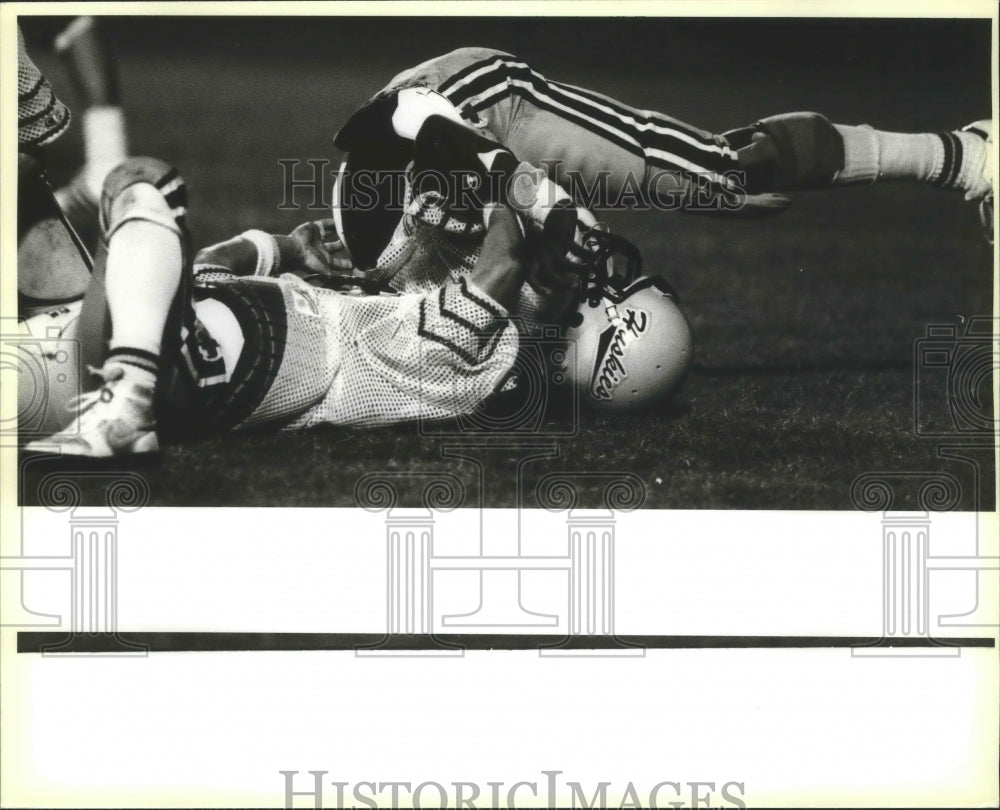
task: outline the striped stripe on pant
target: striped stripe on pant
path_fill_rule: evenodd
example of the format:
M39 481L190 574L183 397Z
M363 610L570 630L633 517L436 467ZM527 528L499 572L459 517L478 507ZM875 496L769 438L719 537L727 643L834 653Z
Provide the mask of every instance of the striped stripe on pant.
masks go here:
M657 112L636 109L593 91L547 80L523 61L500 53L469 65L450 76L437 87L471 122L481 122L521 159L547 167L556 181L566 186L581 179L590 187L602 177L612 201L631 191L638 192L643 202L675 200L678 192L689 191L696 183L715 191L738 186L737 154L719 137Z

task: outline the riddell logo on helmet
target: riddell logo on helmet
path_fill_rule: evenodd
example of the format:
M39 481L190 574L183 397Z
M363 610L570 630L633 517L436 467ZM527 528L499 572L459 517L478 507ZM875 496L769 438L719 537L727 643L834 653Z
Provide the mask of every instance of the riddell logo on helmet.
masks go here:
M644 310L629 307L624 310L624 316L619 314L601 334L598 343L597 359L591 381L590 392L595 399L604 400L611 400L615 389L629 376L623 361L626 347L640 338L647 330L649 323L649 314Z

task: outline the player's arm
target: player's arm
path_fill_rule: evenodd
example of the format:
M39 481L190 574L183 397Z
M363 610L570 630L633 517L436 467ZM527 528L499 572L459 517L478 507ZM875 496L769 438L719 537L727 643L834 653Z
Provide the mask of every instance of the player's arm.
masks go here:
M509 208L497 206L492 212L486 237L479 257L469 279L483 292L509 311L514 308L525 280L526 259L521 231L515 215Z
M517 329L509 316L527 272L520 227L512 211L503 207L492 211L483 249L473 272L428 294L399 296L393 299L343 298L344 315L334 321L342 348L342 361L332 398L329 421L350 424L384 424L414 419L449 418L472 412L498 387L516 358L519 342Z
M351 265L336 234L332 219L303 223L287 235L273 235L260 230L249 230L230 239L200 250L194 259L194 273L196 277L209 273L221 273L238 276L274 276L287 272L302 274L324 274L332 272L350 272Z

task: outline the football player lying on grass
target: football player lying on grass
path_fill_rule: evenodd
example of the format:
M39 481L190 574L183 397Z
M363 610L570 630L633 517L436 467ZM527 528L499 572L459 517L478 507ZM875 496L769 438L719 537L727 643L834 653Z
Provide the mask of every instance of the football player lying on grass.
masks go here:
M326 234L323 223L303 225L286 238L253 231L201 253L193 266L185 223L186 191L178 173L156 159L129 158L107 176L99 210L103 233L90 284L77 317L74 307L63 310L61 340L79 342L82 361L98 385L68 402L67 426L50 437L28 443L27 450L103 458L156 451L161 442L265 425L289 430L324 423L370 427L415 419L449 418L472 412L499 386L515 361L520 336L510 316L528 284L543 307L568 307L581 292L574 275L596 265L582 247L565 245L579 218L575 207L517 212L502 202L482 211L484 233L473 270L427 293L397 294L357 289L365 280L335 274L340 243ZM69 381L49 391L86 390L91 380ZM575 265L564 256L568 248L577 259Z
M521 164L545 167L548 184L530 183L550 205L569 195L582 208L619 204L733 216L760 216L783 212L791 202L778 192L890 180L926 182L962 192L967 200L976 201L990 242L994 223L991 165L992 121L980 121L956 132L910 134L879 131L870 127L833 124L817 113L786 113L719 135L689 125L660 113L633 108L598 93L549 80L518 58L489 48L463 48L404 71L350 118L334 139L347 154L334 189L334 211L337 233L354 267L372 280L402 292L428 291L474 268L482 232L480 210L495 198L496 178L514 173ZM33 279L49 300L72 298L86 273L75 269L70 282L61 285L57 271ZM414 176L445 178L444 203L423 207L424 189L413 190ZM97 155L121 153L124 138L96 130L90 152ZM19 216L19 229L31 236L32 216ZM22 120L22 133L35 127L33 114ZM83 173L91 179L103 173L88 165ZM19 275L19 290L32 275Z
M476 205L445 206L447 217L439 220L441 205L424 212L410 182L400 196L398 182L403 173L469 178L475 186L487 175L510 173L522 161L545 168L551 183L541 193L553 202L568 189L580 207L633 205L727 216L765 216L786 210L791 201L779 192L898 180L929 183L961 193L975 203L991 243L995 217L991 159L992 121L979 121L955 132L899 133L833 123L817 113L786 113L717 135L654 111L637 109L589 90L549 80L515 56L486 48L462 48L400 73L349 119L336 136L336 145L347 153L335 187L334 210L337 232L355 268L399 291L427 291L473 268L477 256ZM115 153L122 139L103 135L90 151ZM449 183L446 195L468 203L470 187L463 181L460 189ZM49 298L69 298L72 292L45 278Z
M470 268L475 262L475 241L464 227L470 196L489 194L488 175L514 172L519 161L545 168L551 183L546 193L552 202L568 190L577 204L595 211L598 206L635 206L732 216L761 216L785 211L791 201L779 192L890 180L922 181L958 191L980 204L980 216L991 242L994 216L991 165L992 121L981 121L955 132L911 134L879 131L871 127L834 124L817 113L792 113L774 116L723 134L714 134L654 111L637 109L589 90L548 80L517 57L491 49L465 47L402 72L351 117L334 141L346 154L333 197L338 234L357 269L400 290L428 289ZM446 178L451 206L446 223L431 220L414 201L411 177ZM408 177L400 218L399 176Z

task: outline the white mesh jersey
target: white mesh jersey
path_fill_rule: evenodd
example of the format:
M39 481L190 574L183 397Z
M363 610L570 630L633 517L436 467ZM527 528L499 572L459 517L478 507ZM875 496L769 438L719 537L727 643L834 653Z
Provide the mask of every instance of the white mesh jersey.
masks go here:
M375 426L413 420L451 418L472 412L499 384L514 362L518 345L517 332L501 306L463 277L428 294L388 295L376 296L330 291L312 286L288 273L276 279L263 279L282 288L287 317L287 335L281 365L262 402L241 427L282 420L282 429L298 429L324 423L352 426Z

